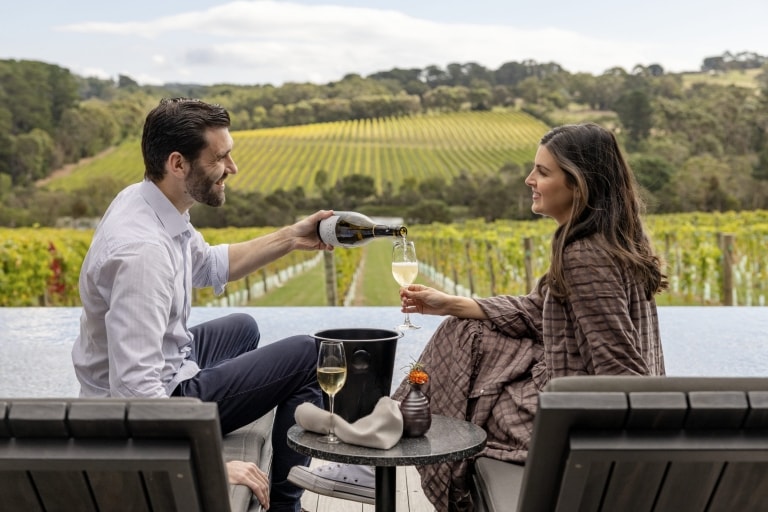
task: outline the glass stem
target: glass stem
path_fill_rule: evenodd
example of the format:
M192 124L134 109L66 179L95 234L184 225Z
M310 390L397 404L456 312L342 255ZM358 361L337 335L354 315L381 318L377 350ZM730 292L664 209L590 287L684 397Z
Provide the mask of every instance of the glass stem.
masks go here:
M331 438L335 437L334 432L334 419L333 415L334 407L334 395L329 395L329 403L331 415L330 420L329 434L329 438Z

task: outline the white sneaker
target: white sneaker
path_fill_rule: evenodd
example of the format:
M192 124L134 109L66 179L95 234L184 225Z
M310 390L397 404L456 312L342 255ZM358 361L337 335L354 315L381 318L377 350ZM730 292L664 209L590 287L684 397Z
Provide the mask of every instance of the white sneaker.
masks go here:
M356 501L368 504L375 504L375 482L374 469L368 466L334 463L330 463L311 470L303 466L294 466L289 472L288 481L297 486L318 494L343 499Z

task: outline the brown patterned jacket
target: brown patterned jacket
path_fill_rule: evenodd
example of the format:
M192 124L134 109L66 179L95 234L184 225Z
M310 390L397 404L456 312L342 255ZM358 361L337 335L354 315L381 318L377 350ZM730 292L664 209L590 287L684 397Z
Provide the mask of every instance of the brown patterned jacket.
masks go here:
M621 374L664 375L664 365L655 301L646 299L643 286L635 281L629 272L589 237L569 244L564 253L564 268L570 292L567 301L560 302L544 291L543 296L534 291L525 297L502 296L476 299L489 320L469 320L449 317L436 330L420 357L430 374L430 380L422 389L430 398L433 413L466 419L483 427L488 433L487 445L479 455L523 463L527 455L533 421L537 408L538 392L551 378L569 375ZM469 510L466 480L469 461L419 467L425 492L438 511ZM405 379L393 396L401 400L408 390Z

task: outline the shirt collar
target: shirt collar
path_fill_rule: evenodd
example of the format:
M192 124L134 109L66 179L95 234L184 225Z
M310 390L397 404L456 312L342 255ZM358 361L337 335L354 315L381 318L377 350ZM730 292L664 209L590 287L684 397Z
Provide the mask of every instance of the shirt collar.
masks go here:
M153 210L171 237L176 237L182 234L190 231L189 221L190 217L188 211L181 214L155 183L145 180L140 185L140 193L147 203Z

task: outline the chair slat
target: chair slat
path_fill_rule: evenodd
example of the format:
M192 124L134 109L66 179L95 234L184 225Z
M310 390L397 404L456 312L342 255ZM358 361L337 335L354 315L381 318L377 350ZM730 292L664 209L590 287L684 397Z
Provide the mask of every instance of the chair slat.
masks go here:
M740 428L743 424L748 412L748 403L746 393L741 391L693 391L688 394L690 408L686 423L686 428L693 429L733 429Z
M99 512L89 490L87 482L81 472L60 470L54 471L37 470L30 472L33 483L41 499L43 508L46 512L70 512L74 511L83 512Z
M706 512L764 512L768 507L768 501L765 495L765 491L768 487L768 462L733 462L726 466L710 507Z
M13 436L18 437L38 437L61 438L70 437L66 422L67 408L67 401L39 401L16 401L11 404L8 416L8 423Z
M669 465L664 483L659 493L656 504L656 510L663 511L690 512L700 512L706 510L706 506L714 492L725 463L703 462L691 462L672 460Z
M127 403L122 401L89 401L87 402L75 402L70 405L67 420L68 428L72 436L82 438L101 438L105 437L116 438L126 438L130 436L127 424Z
M139 472L131 471L87 471L86 477L89 481L98 510L103 511L111 511L152 512ZM171 507L164 510L173 510Z
M33 486L29 475L26 471L0 470L0 497L2 497L2 509L11 511L40 512L44 512Z
M656 495L663 482L667 465L665 460L653 461L633 461L618 461L614 463L609 482L605 494L602 510L634 512L652 512Z
M628 396L630 410L624 427L631 429L678 429L683 427L688 411L688 405L686 394L681 392L630 392Z

